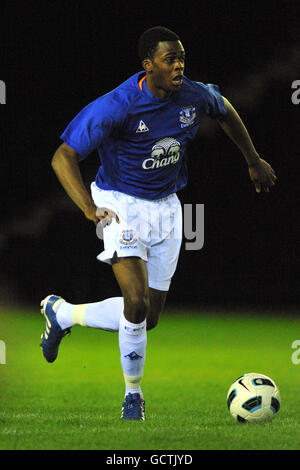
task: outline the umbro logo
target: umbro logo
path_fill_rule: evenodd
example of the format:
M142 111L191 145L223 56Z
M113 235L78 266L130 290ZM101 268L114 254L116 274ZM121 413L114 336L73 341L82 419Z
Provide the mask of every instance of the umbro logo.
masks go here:
M143 121L141 120L138 127L136 131L136 133L148 132L149 130L149 129Z
M143 357L139 355L134 351L131 352L131 353L123 357L129 358L131 360L137 360L142 358Z

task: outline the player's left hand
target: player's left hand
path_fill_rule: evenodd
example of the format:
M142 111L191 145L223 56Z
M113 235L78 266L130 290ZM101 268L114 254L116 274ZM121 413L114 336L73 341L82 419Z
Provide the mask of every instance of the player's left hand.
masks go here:
M261 192L261 187L265 192L269 192L270 187L274 186L275 182L277 178L273 169L268 162L260 158L259 158L258 162L253 166L249 166L249 175L251 180L254 184L256 192Z

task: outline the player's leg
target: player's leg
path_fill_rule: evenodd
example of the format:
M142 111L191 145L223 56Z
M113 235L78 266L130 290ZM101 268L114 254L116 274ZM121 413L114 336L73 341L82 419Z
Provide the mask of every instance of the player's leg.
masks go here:
M145 320L149 309L149 300L148 277L146 265L145 261L138 257L129 257L119 258L115 257L112 262L112 268L117 281L121 290L124 301L124 317L130 322L135 323L139 323Z
M62 329L69 328L78 325L92 328L96 328L107 331L118 331L119 325L120 317L124 309L124 302L123 297L111 297L97 302L81 304L74 304L64 301L59 304L56 312L57 320Z
M180 251L182 239L182 214L181 205L176 195L172 195L168 200L163 200L162 203L158 202L155 208L155 214L159 214L163 226L165 221L164 231L162 229L162 239L158 237L152 241L147 264L150 303L150 307L147 319L147 329L152 329L158 324L159 317L163 310L172 279L176 269Z
M61 302L57 302L55 310L58 323L63 330L68 329L76 325L100 329L106 331L117 332L119 329L120 318L124 310L124 301L123 297L114 297L105 299L97 302L81 304L72 304L57 296ZM150 304L147 316L147 330L153 329L157 325L159 317L164 307L167 294L167 292L149 288L149 300Z
M142 379L145 360L147 339L146 328L146 319L149 309L150 302L149 295L147 270L145 261L137 257L126 257L122 258L115 258L112 265L113 271L122 293L124 301L124 311L120 318L119 331L119 344L121 360L125 383L125 399L122 410L122 419L144 419L144 401L140 385Z
M149 287L149 295L150 305L147 317L147 330L150 330L157 326L159 319L160 315L163 311L164 308L167 295L168 291L163 291Z
M117 297L109 298L99 302L75 305L65 301L64 299L56 295L49 295L41 303L41 312L44 316L46 321L44 333L42 335L42 341L41 345L45 359L49 362L53 362L56 359L60 343L64 336L69 333L74 325L78 325L88 327L97 328L108 331L118 331L121 315L124 309L124 304L123 297Z
M108 298L98 302L79 304L72 304L57 296L57 302L53 307L55 311L57 321L62 330L69 329L76 325L100 329L106 331L116 332L119 331L119 325L121 316L124 310L124 301L123 297L116 297ZM149 308L147 316L147 330L153 329L157 325L159 317L164 307L167 294L167 292L149 288Z

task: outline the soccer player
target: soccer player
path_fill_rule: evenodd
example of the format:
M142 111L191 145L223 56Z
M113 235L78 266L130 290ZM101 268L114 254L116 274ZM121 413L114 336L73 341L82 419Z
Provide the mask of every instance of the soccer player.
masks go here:
M147 332L157 325L177 263L181 242L182 212L176 193L187 184L185 150L187 143L195 137L201 120L206 116L216 119L222 128L238 147L244 157L257 192L266 191L275 184L276 177L270 165L259 156L240 117L228 100L220 94L218 86L194 81L184 75L185 51L179 36L165 27L158 26L145 31L139 39L139 55L143 69L116 88L87 105L70 123L61 136L63 142L53 155L52 166L66 192L87 218L102 229L104 249L97 259L110 264L123 296L110 298L94 303L75 305L56 295L50 295L41 302L41 311L47 321L41 345L46 361L52 362L56 359L60 342L74 325L78 325L112 331L118 331L121 362L125 383L125 397L122 408L122 418L128 420L145 420L145 404L141 387L146 352ZM97 148L101 163L90 193L83 183L78 163Z

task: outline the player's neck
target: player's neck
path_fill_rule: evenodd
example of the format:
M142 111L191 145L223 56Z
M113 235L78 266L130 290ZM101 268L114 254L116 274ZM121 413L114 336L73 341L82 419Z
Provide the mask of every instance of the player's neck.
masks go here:
M172 93L171 91L167 91L163 89L156 86L148 75L146 75L146 79L145 80L148 91L155 96L162 100L166 100Z

